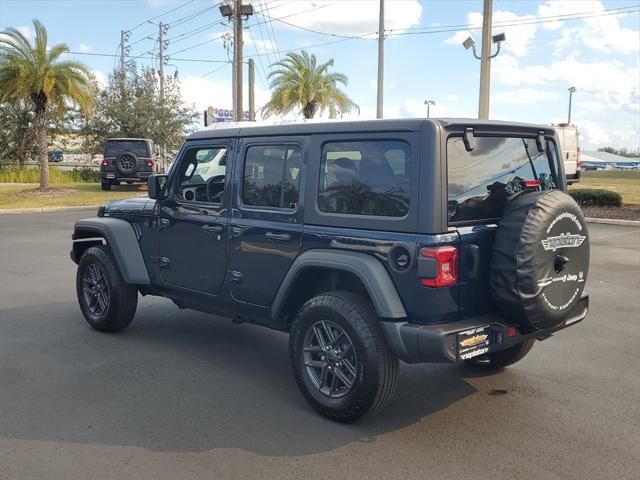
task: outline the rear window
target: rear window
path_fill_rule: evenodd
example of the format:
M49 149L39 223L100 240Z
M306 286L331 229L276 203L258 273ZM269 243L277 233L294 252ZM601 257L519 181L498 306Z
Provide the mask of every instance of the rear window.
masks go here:
M318 203L320 210L328 213L396 217L407 216L409 204L411 155L409 145L402 141L352 141L350 142L331 142L324 145L322 153Z
M543 189L557 188L557 161L554 144L548 141L545 152L539 152L535 139L510 137L475 137L475 148L470 152L466 151L462 137L450 137L447 142L448 182L448 217L450 223L470 222L484 220L495 220L500 218L507 198L521 188L519 180L540 180Z
M116 157L126 152L132 153L139 157L149 157L151 156L147 150L147 143L143 140L113 140L111 141L107 141L105 147L105 157Z

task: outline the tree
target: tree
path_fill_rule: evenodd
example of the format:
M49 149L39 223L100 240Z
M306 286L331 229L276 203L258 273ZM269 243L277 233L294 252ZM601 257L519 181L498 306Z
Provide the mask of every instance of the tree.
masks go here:
M640 150L632 151L634 150L629 150L625 147L619 149L612 147L607 146L607 147L598 148L598 151L603 152L609 153L629 158L636 158L640 157Z
M346 76L340 73L330 73L328 69L334 65L334 59L318 65L315 55L309 55L305 50L300 53L288 53L284 59L271 65L271 71L268 76L272 93L270 101L263 107L262 112L265 117L275 114L283 115L298 109L308 119L314 117L316 113L328 111L330 118L336 118L338 113L347 113L355 109L359 111L359 107L339 88L340 84L347 86L349 81Z
M107 86L98 93L93 115L87 119L82 131L86 136L86 148L95 153L101 152L105 139L109 137L127 137L150 138L158 145L164 146L169 150L177 149L182 142L187 131L199 115L194 109L184 105L180 92L179 79L168 77L165 81L164 95L161 102L159 88L159 78L146 68L139 72L134 64L130 64L125 76L116 70L110 75Z
M90 71L84 64L74 61L64 61L59 58L70 50L64 42L48 48L46 28L37 20L33 20L35 31L35 38L33 44L16 28L8 27L0 36L0 102L16 102L25 101L30 102L34 116L33 120L36 142L36 150L40 163L40 188L49 188L49 174L47 153L48 135L47 112L51 110L61 117L68 110L69 104L78 104L83 111L88 112L92 106L93 94Z
M32 126L33 120L33 112L28 102L24 100L0 103L0 160L12 163L17 162L22 164L35 153L36 140Z

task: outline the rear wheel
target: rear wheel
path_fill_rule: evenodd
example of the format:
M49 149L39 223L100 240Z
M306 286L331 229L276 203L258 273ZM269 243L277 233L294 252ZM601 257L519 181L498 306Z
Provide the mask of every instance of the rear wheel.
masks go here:
M86 320L92 328L102 332L116 332L125 328L132 322L137 306L138 293L136 287L124 281L110 252L106 246L97 246L87 249L83 254L77 269L76 286L78 301L82 312Z
M465 364L493 369L502 368L513 364L519 361L527 355L532 348L535 342L535 339L528 339L523 342L503 350L476 357L465 361Z
M104 191L110 191L112 186L113 185L109 182L102 182L101 185L101 189Z
M304 397L313 408L325 417L342 422L352 422L383 408L393 396L397 383L398 360L393 356L386 343L379 325L379 320L370 302L361 296L350 292L335 291L319 295L306 302L300 310L292 326L290 338L290 359L295 379Z

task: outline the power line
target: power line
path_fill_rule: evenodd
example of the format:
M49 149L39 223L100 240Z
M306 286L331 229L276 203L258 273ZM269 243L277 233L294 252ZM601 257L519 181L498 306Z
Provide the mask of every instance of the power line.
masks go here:
M273 37L273 42L278 56L278 60L281 58L275 32L272 21L270 21L267 26L267 33L271 32L271 33ZM270 20L271 18L269 14L269 6L266 0L265 1L265 8L267 12L267 16Z
M166 23L173 28L174 28L195 18L196 18L202 14L217 7L217 5L212 5L181 18L171 22Z
M153 17L147 19L141 22L132 28L127 31L131 32L134 30L147 23L153 23L152 20L154 20L163 16L169 14L190 4L194 2L196 0L188 0L187 2L174 8L170 10Z
M171 61L195 62L216 63L227 63L229 60L216 60L206 59L184 58L177 58L171 57ZM116 58L120 55L113 54L93 52L80 52L70 51L66 54L83 55L105 57L111 57ZM148 51L144 54L135 56L129 56L129 58L134 59L145 59L152 60L156 58L155 56L147 56Z
M218 67L217 67L210 71L200 76L204 78L220 70L228 65L232 64L232 62L228 61L222 65Z
M168 56L173 55L187 51L192 49L221 39L224 35L225 34L220 35L195 45L190 46L178 51L169 53Z

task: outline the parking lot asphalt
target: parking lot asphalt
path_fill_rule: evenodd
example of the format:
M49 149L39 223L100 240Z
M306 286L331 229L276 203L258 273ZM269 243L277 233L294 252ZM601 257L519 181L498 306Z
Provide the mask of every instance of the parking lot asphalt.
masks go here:
M588 319L537 344L523 361L493 375L456 365L401 365L398 393L384 412L355 425L335 424L315 414L299 394L287 363L287 335L175 307L168 299L141 297L135 322L123 333L109 335L97 333L86 325L77 306L74 288L75 267L68 255L73 221L91 212L0 216L0 479L126 479L195 478L390 479L635 479L640 478L640 228L591 224L592 256L587 288L592 296Z

